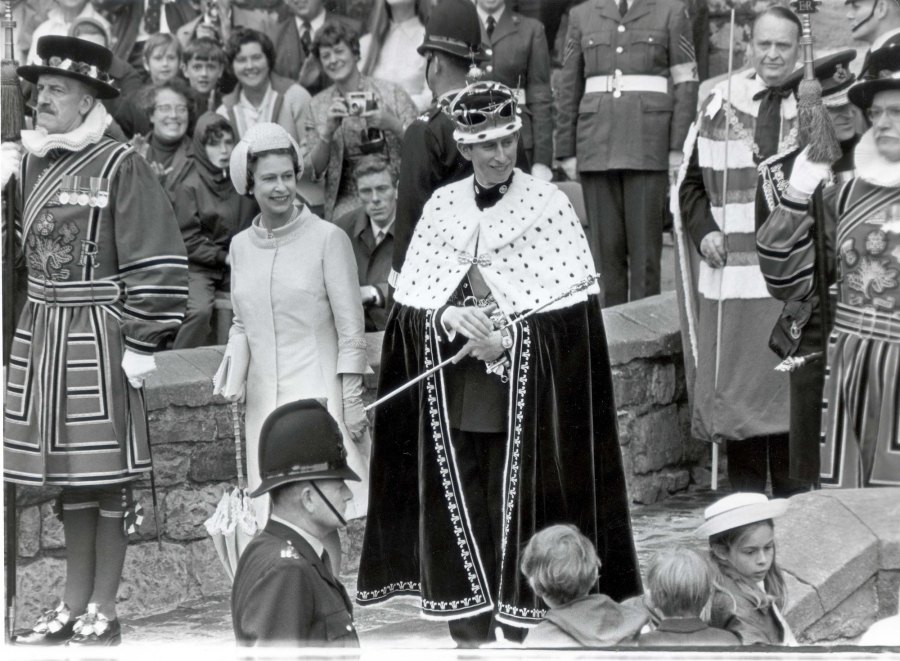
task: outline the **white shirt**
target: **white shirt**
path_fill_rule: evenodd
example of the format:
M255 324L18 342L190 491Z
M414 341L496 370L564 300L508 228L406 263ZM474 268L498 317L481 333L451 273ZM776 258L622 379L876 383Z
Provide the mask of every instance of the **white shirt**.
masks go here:
M432 99L432 94L425 79L426 59L415 50L424 41L425 28L417 16L398 23L391 22L379 53L378 60L371 73L371 77L393 82L401 86L408 93L419 110L423 111L429 107ZM360 37L360 63L365 63L371 46L371 33Z
M505 10L505 5L501 5L500 8L491 13L484 11L480 6L476 6L477 12L482 25L487 29L487 20L489 16L493 16L496 25L499 21Z
M377 239L379 232L384 232L384 238L388 238L387 237L393 226L394 222L393 218L384 228L379 227L375 222L369 219L371 229L373 234L373 238L377 241Z
M309 21L310 25L310 40L314 39L317 31L325 24L326 12L323 8L318 15ZM297 16L295 16L295 21L298 33L302 37L304 31L303 24L304 20Z
M294 524L274 514L270 514L270 520L277 522L291 529L299 534L304 540L308 542L315 552L317 556L321 558L324 547L321 541L310 533L300 528Z

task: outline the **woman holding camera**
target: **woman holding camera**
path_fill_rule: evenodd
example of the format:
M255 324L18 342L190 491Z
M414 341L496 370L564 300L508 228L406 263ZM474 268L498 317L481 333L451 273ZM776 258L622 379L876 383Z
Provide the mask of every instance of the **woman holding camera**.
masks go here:
M328 23L319 30L312 44L312 52L333 84L315 96L303 112L302 121L304 130L301 140L305 163L314 179L325 179L324 215L327 221L360 207L351 173L355 163L366 154L378 153L388 158L395 172L399 172L401 142L405 128L417 117L417 110L409 95L397 84L365 76L359 71L360 49L358 36L343 25Z

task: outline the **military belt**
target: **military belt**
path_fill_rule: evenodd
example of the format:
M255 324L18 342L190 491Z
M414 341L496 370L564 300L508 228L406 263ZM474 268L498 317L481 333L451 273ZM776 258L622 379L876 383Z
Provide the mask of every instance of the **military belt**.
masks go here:
M29 276L27 291L28 298L31 302L49 306L70 307L107 305L115 303L122 297L122 289L118 283L107 280L85 281L41 281Z
M585 93L611 93L618 98L624 92L655 92L667 94L669 89L669 78L662 76L638 75L623 75L618 70L615 75L603 76L592 76L587 78L585 84Z

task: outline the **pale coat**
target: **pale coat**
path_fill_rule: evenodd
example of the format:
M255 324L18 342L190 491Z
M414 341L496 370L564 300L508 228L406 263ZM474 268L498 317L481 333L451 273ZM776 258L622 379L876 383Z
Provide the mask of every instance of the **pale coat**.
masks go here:
M234 320L229 341L240 341L240 336L245 336L251 353L246 385L246 428L248 481L251 489L259 485L258 443L261 427L269 413L283 404L305 398L326 398L328 410L341 426L349 465L363 478L362 482L348 482L355 497L348 506L347 519L366 514L367 471L358 446L349 437L343 421L341 374L362 374L367 368L363 313L354 257L349 238L340 228L324 221L304 207L299 217L282 227L269 232L260 227L258 216L249 228L233 237L230 250Z

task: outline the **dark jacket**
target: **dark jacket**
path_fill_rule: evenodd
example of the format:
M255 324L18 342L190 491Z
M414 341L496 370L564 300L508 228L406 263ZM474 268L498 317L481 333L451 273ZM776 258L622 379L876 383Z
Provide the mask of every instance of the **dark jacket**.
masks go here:
M231 127L227 120L212 112L207 112L198 119L193 141L195 167L177 188L174 207L188 255L189 265L209 269L220 270L226 267L225 260L231 239L243 221L258 214L258 207L252 199L238 194L232 186L227 169L215 168L209 160L201 140L209 125L219 121Z
M344 587L333 575L306 540L294 530L280 523L270 520L263 531L249 544L241 557L236 571L232 592L232 618L236 642L242 646L309 646L358 647L359 643L352 616L352 605Z
M112 26L114 49L114 54L123 59L128 60L136 42L144 12L144 1L104 0L91 0L92 4L108 19ZM161 4L161 11L165 12L166 21L170 31L174 33L184 25L197 17L199 12L194 7L190 0L175 0Z
M643 626L650 618L639 598L630 599L620 604L603 594L591 594L550 609L543 620L529 632L525 640L525 646L531 648L585 647L603 647L633 643Z
M543 25L537 20L523 16L506 9L497 23L492 35L488 37L482 22L482 42L489 45L492 52L491 61L486 67L487 79L500 82L514 89L520 88L524 91L526 100L522 114L523 127L520 133L524 147L530 154L532 164L539 163L550 167L553 159L553 124L551 112L552 94L550 84L550 56Z
M331 81L325 74L318 62L312 62L305 72L304 78L300 80L300 74L307 57L313 56L303 49L296 21L296 15L286 10L277 26L273 41L276 52L274 72L302 85L313 96L330 85ZM359 34L360 24L356 20L326 11L325 24L333 22L345 25L354 33Z
M740 639L733 633L720 629L711 627L698 618L669 618L661 621L656 630L641 635L638 640L638 647L647 647L662 646L669 647L692 646L737 646L741 644Z
M376 246L370 221L364 208L360 208L346 214L334 221L336 225L345 231L350 238L356 260L360 286L370 285L376 287L380 293L381 305L370 305L365 308L366 332L384 331L387 313L392 303L389 292L388 277L390 273L394 239L392 226L382 241Z

